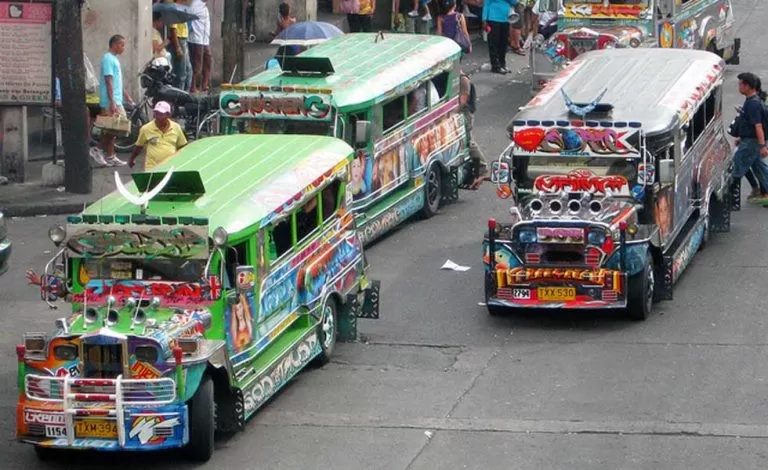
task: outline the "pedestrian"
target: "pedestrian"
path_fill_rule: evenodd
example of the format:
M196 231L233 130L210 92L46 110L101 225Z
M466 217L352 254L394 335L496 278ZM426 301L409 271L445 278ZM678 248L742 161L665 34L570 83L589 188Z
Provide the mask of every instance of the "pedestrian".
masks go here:
M125 51L125 38L120 35L113 35L109 40L109 49L102 58L99 81L100 85L100 114L104 116L118 116L127 117L123 103L133 104L133 100L124 88L119 56ZM106 129L102 129L99 145L91 149L90 156L99 166L123 166L127 163L116 157L115 144L116 134Z
M290 26L296 23L296 18L291 15L291 8L290 4L286 2L282 2L278 8L278 18L276 30L272 35L274 37L280 34L280 32L284 30Z
M766 94L761 88L761 81L754 73L742 73L737 76L739 83L739 92L746 97L744 103L739 110L739 115L737 119L737 137L735 141L737 149L734 155L733 174L734 184L738 184L739 180L746 175L751 167L759 182L759 186L764 189L768 187L768 165L763 159L768 157L768 147L766 147L766 136L765 125L766 117L763 103L766 98ZM758 193L754 189L747 202L762 204L768 202L768 195Z
M460 110L464 115L468 139L469 153L470 158L473 164L474 174L470 189L477 189L482 183L488 179L487 174L487 162L482 150L472 136L472 132L474 121L474 114L476 111L476 93L474 84L472 84L469 76L460 70L460 93L459 98Z
M192 67L190 58L188 42L189 30L187 23L177 23L168 26L169 31L170 49L173 73L174 73L173 86L183 90L189 91L192 77ZM175 3L181 9L186 11L185 0L164 0L168 3Z
M154 119L141 127L135 146L128 163L131 168L135 165L135 161L139 154L146 148L145 171L151 170L172 158L176 152L187 144L187 140L179 124L169 118L172 112L170 104L164 101L159 101L154 108Z
M162 18L162 14L159 12L153 12L152 48L153 58L168 58L169 55L165 47L167 42L163 38L160 30L163 29L164 25Z
M524 6L522 2L527 0L518 0L516 5L513 6L513 9L508 17L508 22L510 23L509 38L509 50L518 55L525 56L526 54L523 48L522 33L524 26Z
M420 9L423 9L427 12L421 17L422 21L426 22L432 19L429 9L429 5L431 2L431 0L412 0L412 10L406 14L412 18L418 18Z
M375 12L376 4L376 0L341 0L341 8L342 12L346 13L350 33L361 32L372 32L372 17Z
M190 29L188 43L191 57L193 74L190 86L190 93L195 93L200 90L207 92L210 86L210 79L212 64L212 56L210 46L210 16L207 4L207 0L192 0L189 6L188 12L198 17L190 22Z
M485 0L483 5L482 16L485 30L488 31L488 39L489 53L491 65L491 72L500 74L506 74L510 72L506 67L506 55L510 30L509 16L512 8L518 4L518 0Z
M472 45L465 18L464 16L456 11L456 0L444 0L444 13L438 17L436 26L437 34L454 40L462 47L462 51L466 54L472 53Z

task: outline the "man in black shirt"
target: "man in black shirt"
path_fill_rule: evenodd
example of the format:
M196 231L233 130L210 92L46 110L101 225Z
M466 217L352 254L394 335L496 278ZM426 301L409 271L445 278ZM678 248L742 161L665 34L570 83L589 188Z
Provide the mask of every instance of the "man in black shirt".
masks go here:
M740 111L737 130L738 136L735 142L738 147L734 157L733 179L737 181L744 177L751 166L762 188L768 188L768 164L761 159L768 157L768 149L766 145L766 134L763 124L765 118L764 114L763 105L766 95L761 88L761 81L757 76L751 73L743 73L738 75L739 85L739 92L746 97L744 104ZM749 202L760 203L768 202L768 196L764 195L757 196L753 194L748 200Z

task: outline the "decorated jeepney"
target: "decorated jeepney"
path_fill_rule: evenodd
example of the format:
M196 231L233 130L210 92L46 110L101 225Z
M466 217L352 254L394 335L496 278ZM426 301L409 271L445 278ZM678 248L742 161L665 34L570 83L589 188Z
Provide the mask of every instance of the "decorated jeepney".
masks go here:
M632 319L646 319L657 300L671 299L673 287L697 251L705 246L711 232L729 231L731 206L738 201L739 185L730 181L731 149L725 137L722 119L724 61L716 55L702 51L628 49L585 53L564 70L515 116L507 128L512 143L492 166L491 178L498 186L497 195L511 201L510 214L490 220L484 243L485 301L491 315L512 308L626 309ZM609 63L623 74L600 73Z
M48 234L59 250L38 280L44 300L51 305L59 299L72 304L72 314L57 319L50 332L29 332L17 348L19 397L16 411L18 440L33 444L40 455L48 458L56 449L145 450L185 447L185 455L195 460L206 461L213 451L214 431L235 432L288 381L310 363L326 364L338 340L356 340L358 317L378 318L378 281L368 281L362 245L346 207L349 167L355 153L345 142L325 136L242 136L209 137L192 143L152 172L132 174L133 182L125 186L116 172L117 191L92 205L79 215L68 217L66 226L54 226Z
M532 47L530 58L533 91L538 91L560 70L580 55L588 51L601 49L651 47L707 50L723 57L728 64L738 64L740 43L735 26L732 0L548 0L540 2L542 13L558 8L558 31L545 41L540 35ZM605 73L620 73L617 69Z
M356 150L348 190L352 197L348 207L355 216L363 242L367 244L417 214L427 218L436 214L442 204L459 199L459 188L469 188L478 170L469 158L467 124L459 105L459 82L461 49L453 39L432 35L376 33L354 33L333 38L293 57L279 57L280 67L265 71L236 84L223 84L220 99L223 133L306 134L334 136L345 141Z

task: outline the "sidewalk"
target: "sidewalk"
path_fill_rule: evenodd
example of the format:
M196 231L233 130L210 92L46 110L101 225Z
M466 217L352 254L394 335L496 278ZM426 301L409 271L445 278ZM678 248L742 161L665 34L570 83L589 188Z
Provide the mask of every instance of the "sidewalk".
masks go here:
M123 182L128 183L133 170L127 167L115 168L94 168L92 194L81 195L65 192L63 187L57 188L42 186L42 165L52 161L50 138L41 143L30 142L29 151L29 180L25 183L11 183L0 185L0 210L8 217L27 217L39 215L53 215L72 214L81 212L85 206L89 205L115 190L114 172L118 170ZM473 53L464 59L461 66L465 72L471 75L481 71L485 74L490 69L487 44L480 39L478 35L473 34ZM246 44L246 77L261 71L267 59L274 54L276 47L265 43ZM502 86L509 81L527 81L528 58L508 53L507 63L511 73L505 76L495 75L487 77ZM143 167L143 156L137 163L137 168ZM57 159L60 163L64 156L57 154ZM338 15L326 15L339 19ZM127 155L123 154L121 158L125 159Z

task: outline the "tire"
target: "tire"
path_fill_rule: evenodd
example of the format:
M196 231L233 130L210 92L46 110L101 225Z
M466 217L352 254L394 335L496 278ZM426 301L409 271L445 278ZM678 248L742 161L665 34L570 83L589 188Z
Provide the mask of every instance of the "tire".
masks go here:
M55 460L57 456L61 454L61 450L55 448L44 446L35 445L34 450L39 460L45 462Z
M196 393L188 403L189 409L189 420L188 424L189 428L190 436L189 442L185 450L188 459L195 462L207 462L212 456L214 449L215 417L214 402L214 391L213 382L209 376L205 375L202 380Z
M426 174L426 180L424 185L425 197L425 203L422 212L423 217L427 219L435 215L439 210L442 194L442 174L438 165L433 163L429 168Z
M328 297L323 306L323 316L317 327L317 333L321 348L321 353L314 359L313 363L317 366L323 366L329 362L334 352L337 338L337 314L338 308L333 298Z
M487 309L490 316L496 317L503 316L505 312L505 310L501 307L497 306L487 305Z
M628 317L633 320L640 321L646 320L652 311L655 294L655 273L652 256L649 252L645 266L642 272L630 277L628 284L628 304L627 309Z

